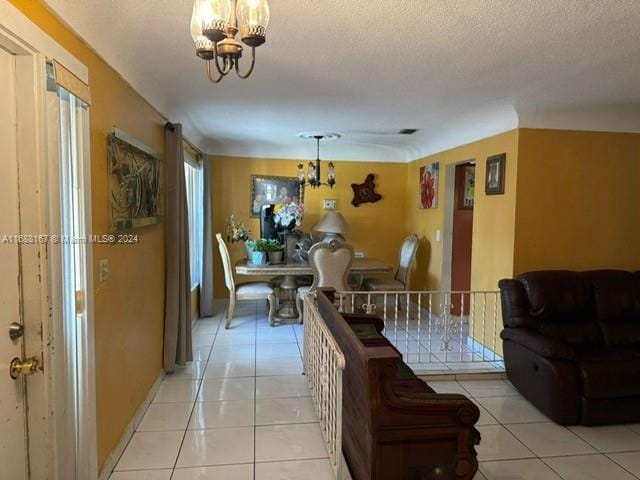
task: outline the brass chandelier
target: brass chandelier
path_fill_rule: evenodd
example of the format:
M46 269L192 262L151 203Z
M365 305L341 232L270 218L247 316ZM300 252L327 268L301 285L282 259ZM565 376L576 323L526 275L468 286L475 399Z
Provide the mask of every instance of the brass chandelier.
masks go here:
M270 17L270 13L268 0L195 0L191 21L191 35L195 45L197 56L206 61L207 75L211 82L218 83L229 73L234 69L240 78L245 79L249 77L253 71L255 64L255 48L265 43L266 31ZM248 70L244 73L240 72L239 62L243 52L243 45L234 38L239 31L243 43L251 48L251 62Z
M327 179L326 183L321 181L320 141L324 140L340 138L340 134L334 133L307 132L298 134L299 138L315 139L317 146L317 157L315 162L309 162L306 175L303 164L298 164L298 181L301 186L309 185L313 188L318 188L322 186L328 186L332 189L336 182L335 167L332 161L328 163Z

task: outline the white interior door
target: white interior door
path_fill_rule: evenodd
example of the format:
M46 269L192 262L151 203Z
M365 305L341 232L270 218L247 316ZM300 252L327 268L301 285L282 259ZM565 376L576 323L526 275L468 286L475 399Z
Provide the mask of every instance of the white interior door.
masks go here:
M8 367L13 358L24 358L23 337L12 340L9 336L9 329L12 323L23 324L21 308L20 247L15 236L20 232L19 215L17 142L16 67L15 57L0 48L0 224L0 351L0 461L1 477L14 480L28 479L27 459L26 410L26 397L25 378L21 376L14 380L10 376Z

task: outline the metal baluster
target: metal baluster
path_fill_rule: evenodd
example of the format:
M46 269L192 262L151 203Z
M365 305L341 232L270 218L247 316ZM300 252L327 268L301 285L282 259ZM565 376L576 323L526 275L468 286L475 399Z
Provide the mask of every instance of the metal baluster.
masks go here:
M493 353L492 357L494 362L496 360L497 342L497 323L498 311L497 313L498 307L498 299L496 293L493 294L494 299L494 303L493 334L493 345L492 347Z
M464 314L465 300L464 302L465 293L460 294L460 305L461 311L460 309L459 332L459 342L460 358L460 362L464 361L463 335L463 331L464 321L463 323Z
M472 292L470 296L470 303L469 326L469 335L471 343L471 361L473 362L475 358L475 343L476 345L475 336L475 305L476 303L475 298L475 294Z
M486 302L487 304L487 298L486 293L483 292L483 301L482 324L482 361L486 360L485 359L486 339L486 321L487 307Z
M383 321L385 333L386 333L387 323L387 310L388 304L387 299L388 295L385 291L383 299L383 308L384 312L383 317Z
M409 307L410 297L409 299L410 294L408 292L406 295L406 303L407 303L406 307L405 326L406 332L405 343L407 352L407 356L409 356L409 352L410 346L409 348L410 341L409 343L410 334L409 336L410 322L410 305ZM418 357L418 364L419 362L419 355Z
M421 292L417 292L417 335L418 353L419 359L422 355L421 334L421 307L422 309L421 296L422 296ZM430 362L430 356L431 355L427 354L427 362Z
M429 357L431 360L432 342L432 328L433 316L432 312L433 306L433 294L429 292L428 302L429 306L428 307L428 345Z
M397 292L395 295L394 322L394 344L398 344L398 304L399 298Z

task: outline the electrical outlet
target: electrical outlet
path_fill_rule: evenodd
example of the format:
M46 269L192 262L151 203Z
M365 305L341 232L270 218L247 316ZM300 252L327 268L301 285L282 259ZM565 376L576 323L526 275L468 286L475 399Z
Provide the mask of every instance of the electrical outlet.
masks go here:
M99 263L99 282L103 282L107 280L109 275L109 264L108 259L101 259Z
M327 210L335 210L336 208L336 203L337 203L335 199L324 199L324 209Z
M364 258L364 252L359 251L355 251L357 252L354 252L354 258Z

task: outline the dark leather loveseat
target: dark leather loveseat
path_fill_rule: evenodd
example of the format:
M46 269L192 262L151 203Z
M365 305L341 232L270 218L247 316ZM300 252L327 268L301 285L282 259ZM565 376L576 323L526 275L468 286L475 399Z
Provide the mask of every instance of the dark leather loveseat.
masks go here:
M619 270L599 270L584 272L558 271L542 271L526 273L513 280L503 280L499 282L502 298L504 358L508 378L523 396L554 421L564 425L577 424L592 425L640 421L640 272L633 273Z
M346 359L343 373L343 451L353 480L471 480L477 471L478 465L475 447L481 438L474 426L480 416L478 406L461 394L437 394L403 362L401 354L381 333L384 327L382 320L374 316L340 314L333 304L333 292L319 291L317 297L319 311Z

